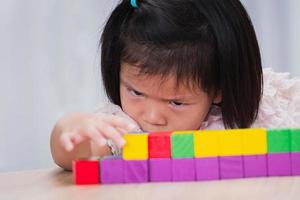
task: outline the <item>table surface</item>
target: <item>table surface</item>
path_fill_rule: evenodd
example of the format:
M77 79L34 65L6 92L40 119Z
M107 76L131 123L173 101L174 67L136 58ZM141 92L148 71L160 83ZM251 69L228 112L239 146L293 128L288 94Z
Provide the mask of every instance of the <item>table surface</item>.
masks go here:
M87 185L81 186L73 184L72 173L57 168L51 169L3 173L0 173L0 200L23 199L37 200L52 199L71 199L69 200L86 199L90 200L97 199L128 199L132 200L137 199L173 199L190 199L241 199L245 200L262 199L295 199L300 200L300 177L281 177L255 178L228 180L199 182L181 182L130 184L102 185Z

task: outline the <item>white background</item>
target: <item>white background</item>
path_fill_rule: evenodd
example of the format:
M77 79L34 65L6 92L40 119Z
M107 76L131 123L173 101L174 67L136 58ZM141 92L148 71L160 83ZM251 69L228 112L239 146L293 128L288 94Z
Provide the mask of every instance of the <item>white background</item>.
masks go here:
M104 22L118 0L29 0L25 1L9 0L1 0L0 9L0 120L0 171L11 171L41 168L47 168L54 165L51 158L49 144L49 139L52 128L57 119L65 113L75 111L93 111L98 102L105 100L100 78L98 42ZM300 0L242 0L252 19L256 29L262 53L264 67L272 67L277 71L286 71L291 72L292 76L300 76L299 44L300 26L299 22L300 14Z

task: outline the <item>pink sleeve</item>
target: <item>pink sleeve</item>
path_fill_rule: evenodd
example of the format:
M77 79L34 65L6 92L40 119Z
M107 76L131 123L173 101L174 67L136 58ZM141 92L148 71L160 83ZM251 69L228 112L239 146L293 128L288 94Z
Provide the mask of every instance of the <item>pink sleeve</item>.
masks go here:
M294 78L290 78L288 73L279 73L275 72L270 68L264 68L264 92L259 111L257 120L253 125L253 127L278 128L296 128L300 127L300 79Z

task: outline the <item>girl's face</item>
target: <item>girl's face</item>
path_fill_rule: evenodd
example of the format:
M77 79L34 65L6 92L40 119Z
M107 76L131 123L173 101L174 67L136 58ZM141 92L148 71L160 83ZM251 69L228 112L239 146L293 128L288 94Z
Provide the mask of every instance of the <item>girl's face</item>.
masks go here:
M170 76L163 80L162 80L160 75L140 75L138 67L125 63L121 63L120 80L120 93L122 109L126 113L137 122L143 131L156 131L179 130L194 130L199 129L201 124L207 115L212 102L217 103L221 101L221 97L219 96L214 97L210 96L199 88L192 90L188 87L181 84L177 87L175 76Z

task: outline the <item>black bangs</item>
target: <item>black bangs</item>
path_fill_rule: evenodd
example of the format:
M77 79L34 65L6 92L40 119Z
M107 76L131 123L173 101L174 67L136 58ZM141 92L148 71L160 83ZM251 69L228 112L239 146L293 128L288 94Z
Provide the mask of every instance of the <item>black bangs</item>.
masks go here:
M207 40L191 43L193 42L179 42L166 45L145 44L138 43L131 40L127 39L125 43L125 47L121 54L121 61L135 66L140 68L140 74L155 75L159 75L163 78L173 74L177 79L177 86L180 84L184 84L194 88L201 88L207 93L213 89L219 89L219 83L218 74L215 70L216 68L214 48L209 44Z

